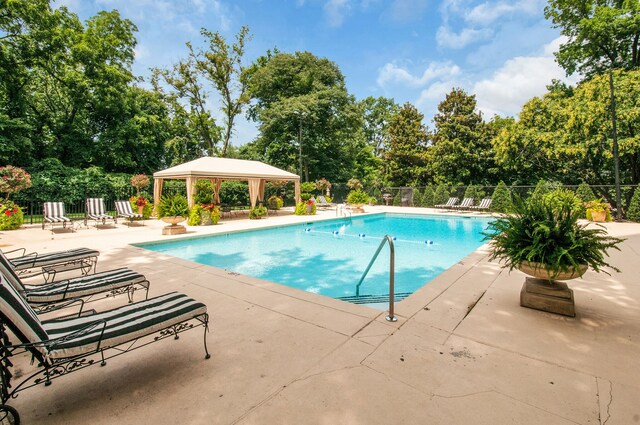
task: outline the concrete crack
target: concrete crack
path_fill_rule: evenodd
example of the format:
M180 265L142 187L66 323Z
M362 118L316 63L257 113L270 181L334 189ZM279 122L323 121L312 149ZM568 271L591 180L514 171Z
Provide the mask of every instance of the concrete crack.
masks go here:
M613 388L613 384L612 382L607 380L607 381L609 385L609 394L608 401L606 407L606 417L603 422L601 417L601 425L605 425L611 417L610 410L611 405L613 400L612 396Z

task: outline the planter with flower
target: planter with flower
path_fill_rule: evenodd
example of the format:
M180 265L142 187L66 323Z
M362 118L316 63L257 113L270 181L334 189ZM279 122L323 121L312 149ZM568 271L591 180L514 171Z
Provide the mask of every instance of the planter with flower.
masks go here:
M220 218L220 208L213 203L214 195L213 187L210 181L206 180L197 180L194 186L194 201L195 205L191 208L188 220L188 225L192 226L205 225L213 225L217 224Z
M136 205L139 213L143 215L143 211L146 204L146 200L144 198L141 194L141 191L146 188L150 185L150 181L149 177L144 174L138 174L131 177L130 182L133 187L136 188Z
M498 259L504 262L503 267L515 268L531 276L525 280L521 293L520 301L522 306L575 317L575 307L573 293L562 280L577 278L583 275L589 267L599 273L605 267L619 271L604 260L608 250L612 248L617 249L621 239L608 236L605 229L601 228L594 229L578 223L582 212L566 203L559 206L535 199L527 202L519 201L514 204L515 213L501 217L489 223L486 239L491 240L493 250L490 259Z
M296 203L296 208L294 212L295 215L315 215L316 211L315 203L312 199L313 195L314 194L310 193L316 189L316 184L312 182L307 182L300 184L301 194L300 193L301 202Z
M144 219L148 219L151 215L153 211L153 204L149 200L142 196L136 196L134 195L129 198L130 203L134 211L138 211L139 214L142 214Z
M284 205L284 200L280 197L275 195L272 195L268 198L267 203L268 207L273 210L277 210L281 209Z
M369 202L370 197L361 189L359 189L350 191L347 197L347 204L351 205L353 211L359 213L363 213L364 211L363 206Z
M589 221L598 222L612 221L610 210L610 204L606 202L602 199L598 199L590 201L585 204L586 213L586 217Z
M186 232L186 227L177 224L186 220L189 215L190 210L188 206L188 202L186 197L180 194L176 194L171 196L162 196L158 205L158 217L163 221L170 225L163 228L163 235L172 235L184 233Z
M323 177L323 178L316 181L316 187L321 193L322 195L323 191L328 198L330 195L330 190L332 186L331 182L327 180Z
M24 218L21 208L16 204L8 199L11 194L12 194L28 188L32 186L30 175L22 169L8 165L4 167L0 167L0 193L6 194L5 198L0 200L0 230L13 230L17 229L23 224Z

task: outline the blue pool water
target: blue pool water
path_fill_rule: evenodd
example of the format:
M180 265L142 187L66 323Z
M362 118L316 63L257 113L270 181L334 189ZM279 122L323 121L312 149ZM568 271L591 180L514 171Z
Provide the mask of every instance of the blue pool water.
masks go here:
M137 245L147 249L212 266L336 298L355 295L356 285L385 234L395 236L395 293L412 293L483 244L481 233L486 227L490 219L446 216L380 214L349 219L348 218L268 229ZM385 247L360 288L360 295L388 294L389 270L389 249Z

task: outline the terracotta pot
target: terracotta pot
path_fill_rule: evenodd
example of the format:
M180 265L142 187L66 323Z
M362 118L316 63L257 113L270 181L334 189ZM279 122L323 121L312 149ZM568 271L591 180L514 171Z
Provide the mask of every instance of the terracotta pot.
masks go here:
M160 218L162 221L171 225L171 226L175 226L179 223L186 220L185 219L185 218L181 216L168 216Z
M138 206L138 213L142 215L144 210L144 206Z
M588 267L585 263L577 269L570 270L566 272L560 272L556 275L552 269L549 273L546 269L545 265L541 263L524 261L518 269L524 273L537 278L552 281L559 281L573 279L580 277L585 273Z
M605 222L606 220L606 211L597 211L599 212L592 211L591 214L591 221L596 222Z

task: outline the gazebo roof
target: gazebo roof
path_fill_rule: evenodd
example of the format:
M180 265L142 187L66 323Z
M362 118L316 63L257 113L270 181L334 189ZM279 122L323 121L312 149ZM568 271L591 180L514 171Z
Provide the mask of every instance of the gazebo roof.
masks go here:
M154 173L154 178L166 178L185 179L189 177L239 179L257 178L271 180L299 180L299 176L264 163L258 161L211 157L203 157L198 159L191 161Z

